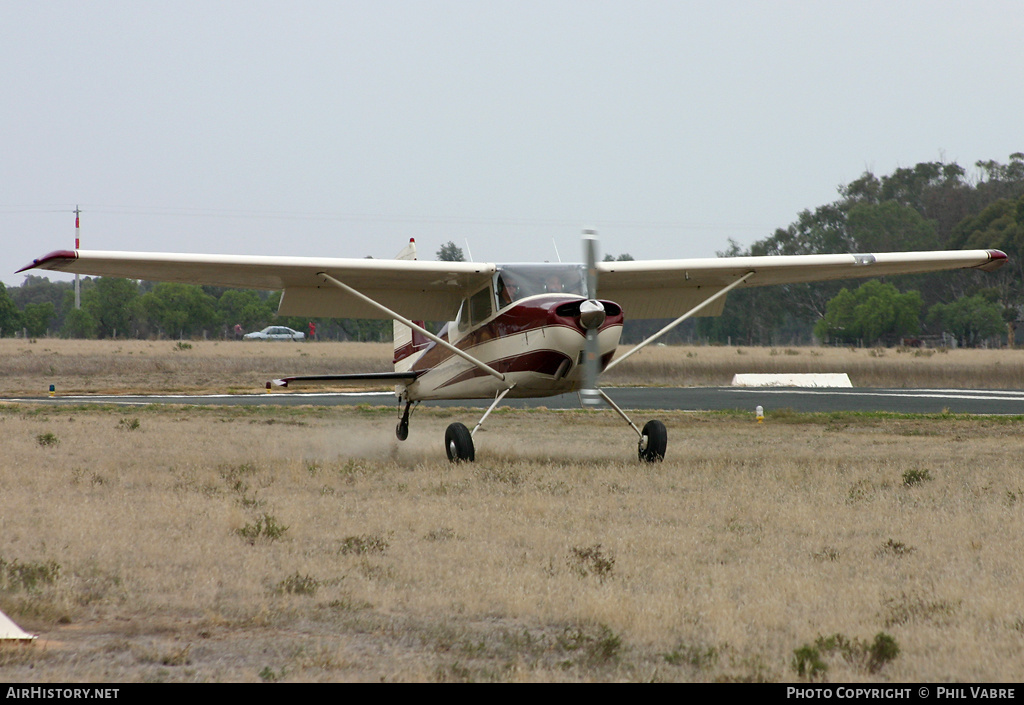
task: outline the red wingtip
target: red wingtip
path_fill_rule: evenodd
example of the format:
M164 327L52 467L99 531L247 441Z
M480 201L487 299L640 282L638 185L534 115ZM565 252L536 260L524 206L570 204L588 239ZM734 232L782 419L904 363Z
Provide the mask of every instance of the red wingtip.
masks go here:
M992 249L994 250L986 250L990 261L978 267L984 271L995 271L1004 265L1008 259L1008 256L1002 251Z
M34 268L53 269L60 269L59 264L63 262L72 262L76 260L78 256L76 251L61 250L52 252L38 259L16 271L17 274Z

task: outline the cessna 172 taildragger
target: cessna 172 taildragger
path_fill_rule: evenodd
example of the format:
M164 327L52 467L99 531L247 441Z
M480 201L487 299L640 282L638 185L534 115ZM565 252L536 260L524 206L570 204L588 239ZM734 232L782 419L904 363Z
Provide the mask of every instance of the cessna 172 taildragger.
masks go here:
M283 291L278 314L295 316L388 319L394 320L394 370L377 374L288 377L273 381L284 388L306 383L393 381L403 410L395 432L400 441L408 438L411 409L421 401L448 399L494 399L472 431L459 422L448 426L445 436L446 455L454 462L475 460L474 434L504 397L543 397L578 391L584 404L607 403L638 434L638 458L649 463L664 459L668 435L663 423L653 419L640 428L598 387L598 376L694 314L720 315L727 293L738 287L859 278L969 268L993 271L1005 263L1007 256L999 250L980 250L598 262L595 233L584 230L584 263L506 264L417 260L414 240L393 260L217 255L74 250L52 252L18 271L41 269L92 275ZM625 315L638 319L675 318L672 322L614 361ZM423 321L450 321L436 334L425 328Z

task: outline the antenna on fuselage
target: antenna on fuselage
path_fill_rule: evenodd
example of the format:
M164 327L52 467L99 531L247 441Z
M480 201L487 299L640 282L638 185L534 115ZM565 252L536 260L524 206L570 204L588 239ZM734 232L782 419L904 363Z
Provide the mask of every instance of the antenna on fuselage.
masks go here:
M561 263L562 262L555 238L552 238L553 247L554 247L556 253L556 257L559 263Z
M467 253L469 257L469 261L472 262L474 261L470 248L468 238L464 238L464 240L466 244Z

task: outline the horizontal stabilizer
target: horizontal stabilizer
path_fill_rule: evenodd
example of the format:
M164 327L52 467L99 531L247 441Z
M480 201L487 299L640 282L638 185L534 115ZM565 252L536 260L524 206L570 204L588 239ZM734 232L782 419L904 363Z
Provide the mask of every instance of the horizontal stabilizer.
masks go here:
M418 372L401 372L363 373L322 375L295 376L277 379L267 382L266 389L270 389L272 385L286 388L292 386L311 384L329 384L342 382L349 383L404 382L410 382L416 379Z

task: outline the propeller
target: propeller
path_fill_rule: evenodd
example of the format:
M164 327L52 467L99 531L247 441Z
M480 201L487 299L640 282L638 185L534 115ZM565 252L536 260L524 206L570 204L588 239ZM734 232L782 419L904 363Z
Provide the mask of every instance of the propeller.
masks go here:
M582 404L591 406L600 404L601 398L597 388L597 379L599 372L599 356L598 335L599 329L606 319L606 312L601 302L597 300L598 282L597 261L598 251L596 232L592 230L583 230L584 257L586 266L586 282L588 299L580 304L580 323L586 332L584 354L583 385L580 393Z

